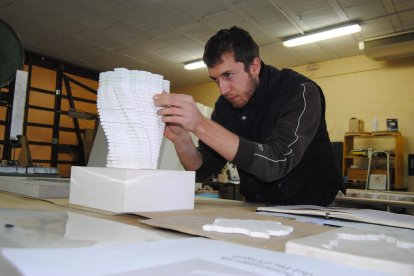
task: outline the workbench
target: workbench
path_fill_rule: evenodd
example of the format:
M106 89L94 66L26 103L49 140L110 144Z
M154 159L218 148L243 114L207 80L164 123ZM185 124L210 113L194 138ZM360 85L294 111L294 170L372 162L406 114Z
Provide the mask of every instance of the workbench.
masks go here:
M177 241L182 240L184 245L190 237L202 237L228 244L228 251L237 246L246 246L244 250L259 250L268 254L281 254L270 258L277 260L291 257L292 255L283 253L288 241L312 236L327 232L335 228L327 226L303 222L287 217L266 216L256 213L256 208L263 205L231 200L196 197L194 210L132 214L118 214L71 204L65 199L38 199L6 192L0 192L0 222L3 228L0 232L0 248L34 249L55 248L73 249L96 250L97 246L113 245L126 246L143 246L142 243L154 242L154 246L161 246L154 241ZM291 235L264 239L259 239L241 235L231 235L224 233L202 231L203 224L213 222L216 217L227 218L266 220L273 220L294 227L295 231ZM311 258L310 263L303 266L313 270L317 266L317 270L327 270L322 275L326 275L332 269L338 269L336 264ZM23 275L5 259L0 257L1 272L5 275ZM345 265L340 271L353 273L361 268ZM368 275L378 275L368 270L364 271ZM203 255L202 247L196 251ZM293 258L305 258L300 255ZM84 270L80 275L87 275Z

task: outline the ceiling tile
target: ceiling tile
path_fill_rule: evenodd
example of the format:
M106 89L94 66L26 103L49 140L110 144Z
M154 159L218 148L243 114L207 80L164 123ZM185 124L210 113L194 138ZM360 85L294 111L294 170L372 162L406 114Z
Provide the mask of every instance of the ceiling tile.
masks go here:
M90 68L100 70L111 70L115 67L126 67L132 69L148 70L168 76L174 86L189 85L208 80L208 73L202 70L187 71L182 68L185 61L201 58L206 41L220 29L237 25L246 29L261 47L261 56L266 63L282 68L314 63L361 54L356 47L359 41L374 37L385 36L401 32L414 31L414 0L268 0L91 0L10 0L0 2L0 17L11 25L20 36L26 49ZM293 48L285 48L281 42L288 37L300 35L304 31L309 32L318 29L354 21L361 22L363 32L339 39Z

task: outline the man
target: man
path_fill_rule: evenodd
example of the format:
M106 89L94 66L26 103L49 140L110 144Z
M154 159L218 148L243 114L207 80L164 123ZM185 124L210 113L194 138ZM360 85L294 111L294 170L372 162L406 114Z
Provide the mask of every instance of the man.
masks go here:
M203 59L208 68L210 78L217 83L221 94L216 103L211 120L202 116L191 96L178 94L157 94L154 98L155 106L162 107L158 112L166 124L165 136L172 141L182 164L188 170L195 170L198 180L205 179L219 172L228 160L237 166L240 178L240 191L247 201L275 204L310 204L326 206L333 201L339 189L345 192L340 171L335 162L325 122L325 100L321 89L311 80L289 69L280 70L264 64L260 59L258 46L246 31L237 27L221 30L206 43ZM189 133L195 134L199 139L199 148L193 145Z

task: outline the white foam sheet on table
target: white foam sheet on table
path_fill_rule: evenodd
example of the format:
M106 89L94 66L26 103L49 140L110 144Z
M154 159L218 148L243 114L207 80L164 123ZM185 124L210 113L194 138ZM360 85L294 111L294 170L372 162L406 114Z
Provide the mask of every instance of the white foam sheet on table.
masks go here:
M355 267L366 268L396 275L414 275L414 238L413 231L402 231L398 228L394 228L394 231L376 231L372 229L368 230L353 228L344 227L303 238L287 241L285 251L288 253L309 256L338 263L347 264Z

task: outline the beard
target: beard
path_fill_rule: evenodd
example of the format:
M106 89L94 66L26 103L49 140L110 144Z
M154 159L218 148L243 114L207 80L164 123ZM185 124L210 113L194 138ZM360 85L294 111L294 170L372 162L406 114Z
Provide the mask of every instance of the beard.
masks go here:
M249 71L249 76L248 83L247 83L245 91L243 93L243 101L236 103L232 103L233 108L239 109L245 107L248 103L256 90L259 84L259 81L253 77L253 76Z

